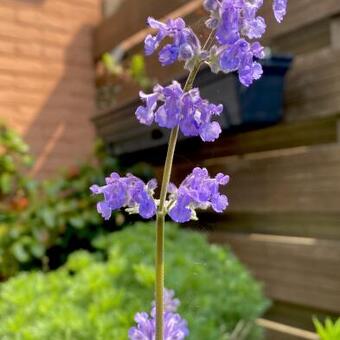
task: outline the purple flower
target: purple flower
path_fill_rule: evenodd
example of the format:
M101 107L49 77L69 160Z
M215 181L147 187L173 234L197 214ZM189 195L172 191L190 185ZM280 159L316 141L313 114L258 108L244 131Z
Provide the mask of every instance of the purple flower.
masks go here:
M226 176L221 173L217 174L214 178L210 178L207 169L196 167L184 180L180 185L178 189L172 184L168 188L170 205L169 216L175 221L181 223L186 222L195 217L195 209L206 209L210 207L215 211L220 213L224 211L228 205L228 200L226 196L219 193L219 185L226 185L229 181L229 176Z
M144 312L142 313L136 313L135 319L137 326L133 327L129 330L128 335L129 340L154 340L156 331L155 330L155 318ZM189 333L186 321L182 319L180 315L176 313L166 312L164 314L164 340L181 340L186 338L189 334Z
M274 0L273 5L273 9L276 20L280 23L283 19L286 14L287 8L287 0Z
M155 121L160 127L169 128L173 128L178 125L182 133L186 136L200 136L203 141L213 141L218 138L221 132L221 128L218 122L212 121L212 117L220 115L223 110L223 106L210 103L206 100L202 99L198 89L193 89L185 93L179 83L175 81L171 85L164 87L157 85L154 89L154 93L148 95L141 92L140 95L145 104L144 106L139 106L136 111L136 118L143 124L150 125Z
M104 200L97 203L97 210L105 220L108 220L111 216L112 211L122 208L127 208L127 211L134 213L139 213L142 217L147 219L153 217L156 212L156 205L153 198L154 191L157 186L157 182L153 179L146 184L138 178L130 174L125 177L121 177L116 173L112 173L111 176L106 178L106 185L103 186L93 185L90 188L93 194L103 194Z
M180 303L179 300L174 298L174 291L165 289L164 292L164 340L181 340L189 335L189 331L187 326L187 322L181 318L179 314L175 313ZM136 314L135 319L137 325L129 330L128 337L129 335L129 340L155 340L155 303L153 302L153 306L150 315L144 312Z
M207 61L214 73L221 71L227 73L237 71L242 84L248 86L252 84L254 80L259 79L262 74L262 66L254 59L261 59L265 56L263 47L257 41L251 42L252 39L258 39L262 37L266 29L265 19L257 14L263 4L263 0L204 0L204 8L210 13L210 18L206 21L206 25L211 29L216 29L216 38L217 44L210 49ZM281 22L286 12L287 0L274 0L273 8L276 19Z
M160 45L163 40L167 37L171 38L171 43L166 44L160 51L159 56L159 60L163 66L165 66L173 63L177 60L186 61L185 68L191 70L194 63L192 61L202 57L202 53L200 41L192 30L186 26L184 21L182 18L170 19L165 23L160 22L149 16L148 21L149 26L157 31L156 35L148 35L145 39L145 55L152 55Z

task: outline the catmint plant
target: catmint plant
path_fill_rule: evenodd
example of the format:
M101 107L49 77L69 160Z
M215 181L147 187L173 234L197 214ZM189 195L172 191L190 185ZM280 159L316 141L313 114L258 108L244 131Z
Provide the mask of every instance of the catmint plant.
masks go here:
M155 303L150 314L146 313L137 313L135 319L137 326L130 329L129 340L182 340L189 334L186 322L175 312L178 303L168 291L164 290L164 222L167 215L176 222L183 223L197 218L196 210L210 208L219 213L223 212L228 206L228 198L218 190L229 182L229 176L219 173L211 178L206 168L195 168L178 187L170 182L171 172L176 143L179 132L186 136L197 136L205 142L212 142L218 138L221 133L221 126L214 119L222 113L223 107L212 103L200 96L199 89L192 87L200 66L206 63L213 73L221 72L226 73L237 72L241 84L248 86L261 77L263 71L259 60L265 57L264 49L258 40L262 37L266 29L265 19L257 14L265 0L204 0L203 5L209 15L204 25L212 31L203 45L191 28L187 27L183 18L171 19L164 23L150 17L147 21L149 26L156 32L145 37L145 54L150 55L159 50L158 57L162 66L166 66L182 60L189 73L187 80L183 88L176 80L167 86L156 85L150 94L139 92L143 104L136 109L136 117L141 124L148 125L156 124L160 127L171 129L159 198L154 198L157 185L155 178L147 183L131 174L121 177L116 173L107 178L104 186L93 185L90 189L95 194L102 194L104 199L97 204L97 209L104 219L109 219L112 211L123 208L130 213L136 213L146 219L156 216L156 270ZM277 21L281 22L286 13L287 0L273 0L273 11Z

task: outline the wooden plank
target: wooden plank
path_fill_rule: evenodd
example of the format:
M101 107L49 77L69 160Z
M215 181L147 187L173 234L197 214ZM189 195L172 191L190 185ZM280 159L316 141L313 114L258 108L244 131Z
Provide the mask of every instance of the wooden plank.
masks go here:
M315 333L287 325L280 323L274 322L270 320L264 319L258 319L256 323L260 326L264 328L264 329L273 333L273 337L275 333L275 338L276 340L278 335L283 335L287 338L284 339L290 338L295 339L318 340L320 338ZM270 333L267 332L267 338Z
M331 20L330 27L331 46L334 48L339 49L340 47L340 16L337 16Z
M99 58L101 54L110 50L135 33L145 28L147 17L152 16L156 18L160 18L179 7L186 4L186 0L159 1L151 0L146 0L142 1L138 0L126 0L121 2L121 3L113 15L102 21L100 25L95 29L94 36L94 58Z
M252 131L234 134L225 134L212 144L200 142L197 138L196 143L197 143L194 154L193 151L194 141L183 142L180 147L180 155L187 158L191 157L196 160L201 160L232 155L240 155L257 152L287 148L291 147L312 145L332 143L336 142L337 138L337 132L336 127L337 117L326 117L328 118L306 120L297 122L285 123Z
M216 141L213 144L201 142L199 138L193 138L179 142L175 157L175 163L180 163L189 165L195 165L202 160L226 156L239 155L264 151L294 147L333 143L337 142L337 125L338 117L333 117L317 118L315 119L285 123L248 132L224 134ZM163 159L159 156L166 153L165 146L130 155L123 155L123 161L128 162L132 159L135 161L147 161L157 166L163 164ZM116 117L113 112L109 111L94 118L95 123L98 129L100 135L106 139L106 134L103 133L104 126L107 126L108 137L110 140L115 137L110 137L109 127L116 122ZM126 113L125 118L130 121L130 128L133 129L139 125L136 120L131 109L132 112Z
M215 158L199 162L183 162L175 166L173 177L174 182L179 182L196 165L207 167L211 174L222 172L231 175L231 181L226 190L230 197L230 204L229 211L233 212L264 213L282 213L301 212L338 213L340 204L340 146L335 144L321 146L303 147L255 153L246 155Z
M199 222L193 223L193 228L200 230L222 231L244 233L259 233L263 234L318 238L328 240L340 240L340 232L339 228L340 220L340 212L334 213L303 212L277 213L267 212L269 213L250 213L244 212L234 213L227 210L225 215L215 214L208 212L200 214Z
M286 92L285 96L286 116L286 120L293 120L302 119L313 116L320 116L331 115L339 111L340 103L340 49L326 48L309 54L297 57L294 62L293 68L289 73L286 82Z
M338 269L340 265L340 241L327 241L308 238L265 236L258 234L249 235L215 232L209 234L209 241L229 244L238 257L245 263L258 279L265 283L265 290L269 297L278 300L337 313L340 312L340 277Z
M302 27L294 31L293 33L289 32L285 34L274 37L271 40L268 44L274 53L281 53L285 54L290 53L295 56L308 53L324 48L331 46L331 31L330 18L325 19L311 24L307 26Z
M283 24L278 24L275 20L272 13L271 2L266 2L263 10L263 14L266 18L268 28L267 39L271 39L278 36L289 33L324 19L332 17L340 13L340 2L337 0L325 0L321 1L317 0L300 0L298 1L292 1L288 3L288 10L287 15Z
M285 334L272 330L267 329L266 331L265 329L265 339L268 340L301 340L301 338L298 338L294 336Z
M269 310L265 313L264 318L270 320L288 325L302 329L311 331L315 331L314 325L312 321L313 316L317 317L320 320L324 320L327 316L337 318L337 313L323 312L317 309L304 306L297 306L299 305L278 301L274 301L272 305Z

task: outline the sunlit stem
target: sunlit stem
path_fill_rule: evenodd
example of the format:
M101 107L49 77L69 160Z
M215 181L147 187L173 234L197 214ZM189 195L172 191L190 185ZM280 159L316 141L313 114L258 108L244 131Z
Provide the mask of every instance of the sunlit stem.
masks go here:
M166 211L165 210L165 205L167 193L167 189L170 181L174 154L178 136L179 126L172 129L169 139L167 153L163 173L159 205L156 220L156 278L155 289L156 311L156 340L163 340L164 328L163 322L164 316L164 305L163 301L164 285L164 228ZM186 92L192 89L193 84L202 62L198 61L189 74L183 89ZM202 49L206 49L213 40L214 35L212 31Z

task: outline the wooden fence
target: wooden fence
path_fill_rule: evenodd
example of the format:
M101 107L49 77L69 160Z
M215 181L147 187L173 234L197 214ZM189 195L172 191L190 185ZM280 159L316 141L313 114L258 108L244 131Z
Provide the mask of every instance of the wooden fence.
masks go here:
M220 138L215 144L205 145L197 141L183 142L177 153L173 179L179 179L195 165L203 165L213 172L222 171L231 175L231 182L227 191L231 204L226 214L222 216L205 214L199 227L208 232L211 241L229 245L260 281L264 283L266 293L275 303L265 318L278 323L307 330L313 330L311 319L312 315L340 315L340 119L340 0L299 0L290 2L287 20L281 25L274 24L269 0L263 12L268 20L269 26L266 42L274 51L295 53L295 61L287 79L285 97L285 114L283 122L273 127ZM203 23L201 1L175 1L167 2L128 0L111 18L98 27L95 36L95 58L118 44L129 53L141 51L143 38L147 32L144 27L145 19L148 15L163 17L174 11L173 15L181 12L196 29ZM178 64L162 69L155 58L147 58L147 67L150 74L166 82L184 73ZM282 336L282 329L269 328L268 339L308 339L300 334ZM158 148L147 154L136 154L135 157L153 162L159 172L159 152L164 149ZM135 99L137 94L136 88L126 88L118 99L119 104L123 104ZM95 120L101 134L100 120L104 122L114 118L109 111L99 113ZM130 26L123 20L131 15L133 19ZM154 10L150 3L158 5Z

